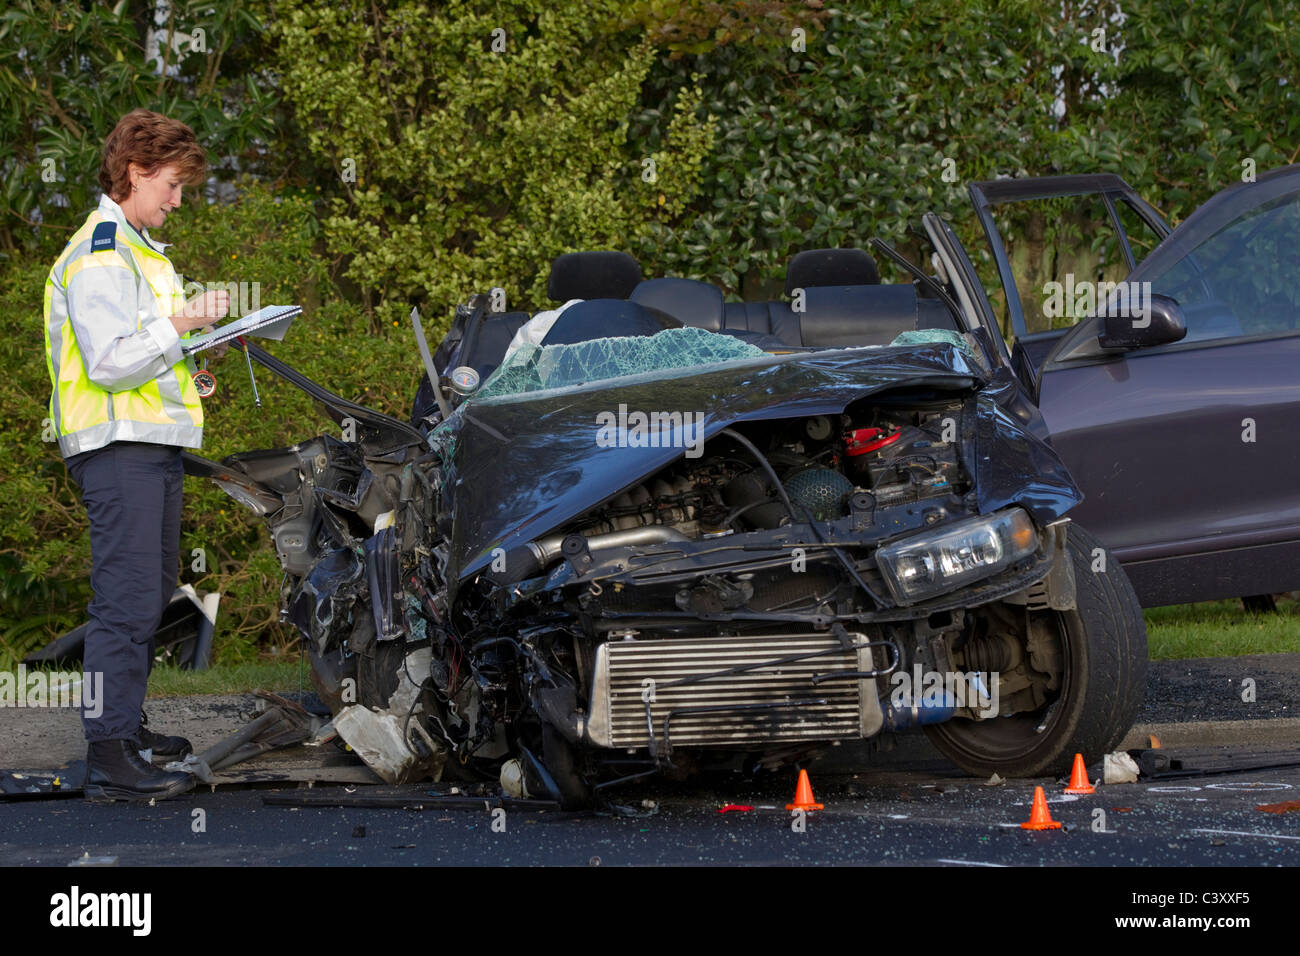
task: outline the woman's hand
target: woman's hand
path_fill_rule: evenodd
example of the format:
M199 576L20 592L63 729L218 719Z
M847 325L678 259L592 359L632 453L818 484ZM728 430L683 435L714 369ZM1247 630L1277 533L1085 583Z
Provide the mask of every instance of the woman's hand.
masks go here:
M171 316L170 320L179 335L183 335L190 331L211 325L214 320L225 317L229 309L229 292L225 290L213 290L188 300L182 312Z
M230 341L226 340L205 350L205 356L214 361L219 360L225 355L230 346ZM215 326L208 325L201 328L201 333L205 334L214 331Z

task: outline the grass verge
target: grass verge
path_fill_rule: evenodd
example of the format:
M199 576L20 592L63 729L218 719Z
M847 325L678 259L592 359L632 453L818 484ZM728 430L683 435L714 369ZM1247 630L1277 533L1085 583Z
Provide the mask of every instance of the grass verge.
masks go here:
M159 665L154 668L148 683L147 696L151 698L172 696L246 693L256 690L278 692L311 689L310 679L304 665L300 675L299 660L295 655L282 660L239 663L215 666L203 671L184 670L170 665Z
M1149 609L1145 612L1148 634L1148 652L1151 660L1241 656L1249 654L1290 653L1300 652L1300 602L1286 598L1277 602L1278 613L1251 614L1243 610L1240 600L1229 600Z

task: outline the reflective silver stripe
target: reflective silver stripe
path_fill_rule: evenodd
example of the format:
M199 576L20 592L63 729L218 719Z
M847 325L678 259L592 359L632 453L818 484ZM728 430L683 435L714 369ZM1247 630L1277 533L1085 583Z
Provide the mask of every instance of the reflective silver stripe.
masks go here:
M96 425L59 438L60 451L64 458L102 447L116 441L137 441L193 448L200 448L202 444L202 428L193 426L148 424L122 419Z

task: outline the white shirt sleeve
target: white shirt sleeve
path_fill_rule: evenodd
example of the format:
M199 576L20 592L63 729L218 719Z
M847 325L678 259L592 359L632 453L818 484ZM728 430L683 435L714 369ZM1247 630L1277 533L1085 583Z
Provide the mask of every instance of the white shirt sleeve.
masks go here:
M113 259L101 265L82 268L69 281L66 291L69 316L89 379L102 388L114 392L133 389L163 374L183 358L178 334L167 316L159 316L152 292L146 289L144 307L140 308L136 276L117 250L89 254Z

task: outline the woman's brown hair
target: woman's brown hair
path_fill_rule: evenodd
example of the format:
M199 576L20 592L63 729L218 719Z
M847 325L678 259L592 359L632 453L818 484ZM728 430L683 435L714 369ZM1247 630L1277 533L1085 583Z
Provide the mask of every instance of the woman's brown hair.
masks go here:
M190 186L202 183L207 167L207 157L191 128L182 122L139 107L122 117L106 140L98 180L105 194L116 201L126 197L130 193L129 163L134 162L151 174L163 166L173 164L178 167L183 182Z

